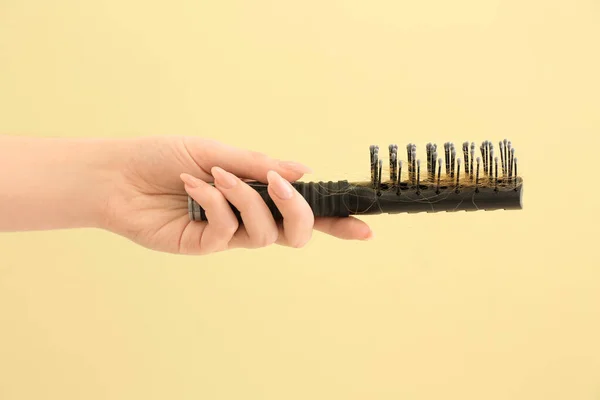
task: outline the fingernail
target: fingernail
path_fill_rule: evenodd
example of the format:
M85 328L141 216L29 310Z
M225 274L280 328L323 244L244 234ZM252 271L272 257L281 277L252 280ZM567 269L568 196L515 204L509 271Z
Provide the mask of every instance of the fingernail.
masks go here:
M370 230L366 237L363 239L366 241L372 240L375 236L374 232L371 230Z
M299 173L303 174L307 173L311 173L314 171L307 166L296 162L286 161L280 161L279 164L281 168L293 171Z
M211 171L212 174L215 179L215 184L225 189L229 189L233 187L237 184L237 178L230 173L218 167L213 167Z
M284 179L274 171L269 171L267 175L268 182L276 196L283 200L289 200L293 195L293 189L290 183Z
M200 186L200 185L204 182L199 179L192 176L186 173L182 173L179 178L187 185L192 188L196 188Z

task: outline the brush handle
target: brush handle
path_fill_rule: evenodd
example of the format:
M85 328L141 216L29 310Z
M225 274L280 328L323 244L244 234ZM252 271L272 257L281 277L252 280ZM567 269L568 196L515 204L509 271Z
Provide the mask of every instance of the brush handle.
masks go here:
M340 181L334 182L331 181L327 182L293 182L292 185L306 200L312 210L315 217L346 217L350 215L348 208L344 203L345 195L348 191L350 186L347 181ZM279 210L269 195L267 185L259 182L250 182L248 185L258 192L267 205L273 216L277 221L283 218ZM188 197L188 208L190 219L198 221L207 221L205 210L195 201L190 197ZM241 216L239 211L230 203L232 210L240 222Z
M384 184L378 189L365 185L355 185L346 181L328 182L293 182L293 186L306 200L316 217L347 217L351 215L367 215L430 212L441 212L493 210L522 210L522 181L519 177L513 184L502 185L498 188L492 187L441 187L422 185L418 188L402 183L399 190L397 185L388 186ZM282 220L282 215L269 195L266 184L253 182L248 184L261 195L276 220ZM195 201L188 196L188 209L190 219L194 221L207 221L205 210ZM230 204L238 220L242 221L239 211Z

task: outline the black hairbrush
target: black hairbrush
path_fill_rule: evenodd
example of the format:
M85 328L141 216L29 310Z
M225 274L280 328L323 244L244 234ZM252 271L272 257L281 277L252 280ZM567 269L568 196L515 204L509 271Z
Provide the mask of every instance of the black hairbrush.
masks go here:
M491 210L522 210L523 179L517 174L517 162L511 142L506 140L499 142L499 158L494 152L494 145L489 141L484 141L479 148L480 155L476 155L476 143L463 142L462 147L463 158L458 158L455 146L451 143L445 143L442 150L444 158L439 158L437 145L429 143L426 147L426 168L421 169L421 162L417 157L415 144L407 144L407 161L398 160L398 145L389 145L389 179L383 179L383 160L379 159L379 146L370 146L371 180L366 182L331 181L327 182L293 182L293 186L307 201L316 217L346 217L354 215ZM268 194L267 185L259 182L249 182L250 186L260 193L276 220L282 219L281 214ZM189 217L195 221L207 221L205 212L195 200L188 196ZM231 204L236 215L241 222L240 212Z

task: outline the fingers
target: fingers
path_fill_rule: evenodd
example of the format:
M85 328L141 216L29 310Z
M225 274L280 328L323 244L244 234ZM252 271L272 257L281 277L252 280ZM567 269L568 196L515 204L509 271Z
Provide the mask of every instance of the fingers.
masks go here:
M211 171L216 165L240 178L245 179L267 182L267 175L268 171L273 170L289 181L295 181L301 178L305 174L311 172L310 168L302 164L293 162L277 160L266 155L258 152L233 147L217 141L189 137L184 139L186 140L186 147L196 162L206 171Z
M233 174L218 167L215 167L210 171L215 179L215 186L223 195L240 213L244 226L244 230L240 230L236 235L234 245L235 247L256 248L268 246L272 244L277 240L279 233L277 225L267 205L259 193Z
M180 248L182 252L193 254L206 254L227 249L229 243L239 227L239 223L227 201L218 189L188 174L182 174L181 178L185 185L186 192L199 204L204 208L208 220L208 224L189 224L183 233L180 242Z
M291 247L298 248L302 247L308 243L312 236L314 217L312 210L306 201L295 189L291 184L274 171L269 171L267 176L268 180L268 191L269 195L281 213L283 218L283 230L277 243Z
M256 190L234 175L218 167L214 167L211 172L215 178L214 187L187 174L182 174L180 178L184 181L186 192L204 208L208 222L199 224L189 224L182 236L180 246L185 253L204 254L234 248L254 248L265 247L275 243L290 247L299 248L305 246L310 240L314 229L341 239L350 240L370 240L374 235L367 224L356 218L315 218L311 209L307 202L288 181L274 171L267 172L268 193L283 217L282 227L278 226L271 212L261 196ZM240 212L243 225L240 225L231 207L232 205Z
M373 239L374 235L369 226L365 222L353 217L346 218L316 218L314 228L317 230L340 239L349 240L368 240Z

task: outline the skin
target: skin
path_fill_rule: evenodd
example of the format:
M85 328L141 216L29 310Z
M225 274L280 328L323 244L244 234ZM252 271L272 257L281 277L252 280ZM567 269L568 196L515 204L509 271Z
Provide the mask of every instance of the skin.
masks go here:
M98 228L123 236L144 247L163 252L194 255L203 255L238 248L256 249L276 244L296 248L304 247L311 239L313 231L317 230L344 240L367 240L373 237L372 231L364 222L355 218L315 218L305 200L289 183L301 179L310 169L299 163L281 161L263 154L230 146L217 141L193 137L158 136L129 139L46 139L2 136L0 142L0 232L84 228ZM279 224L275 222L262 198L247 184L248 179L268 183L269 194L285 219ZM206 210L208 222L194 222L189 220L187 205L188 194ZM227 202L231 203L241 212L243 224L239 224Z

